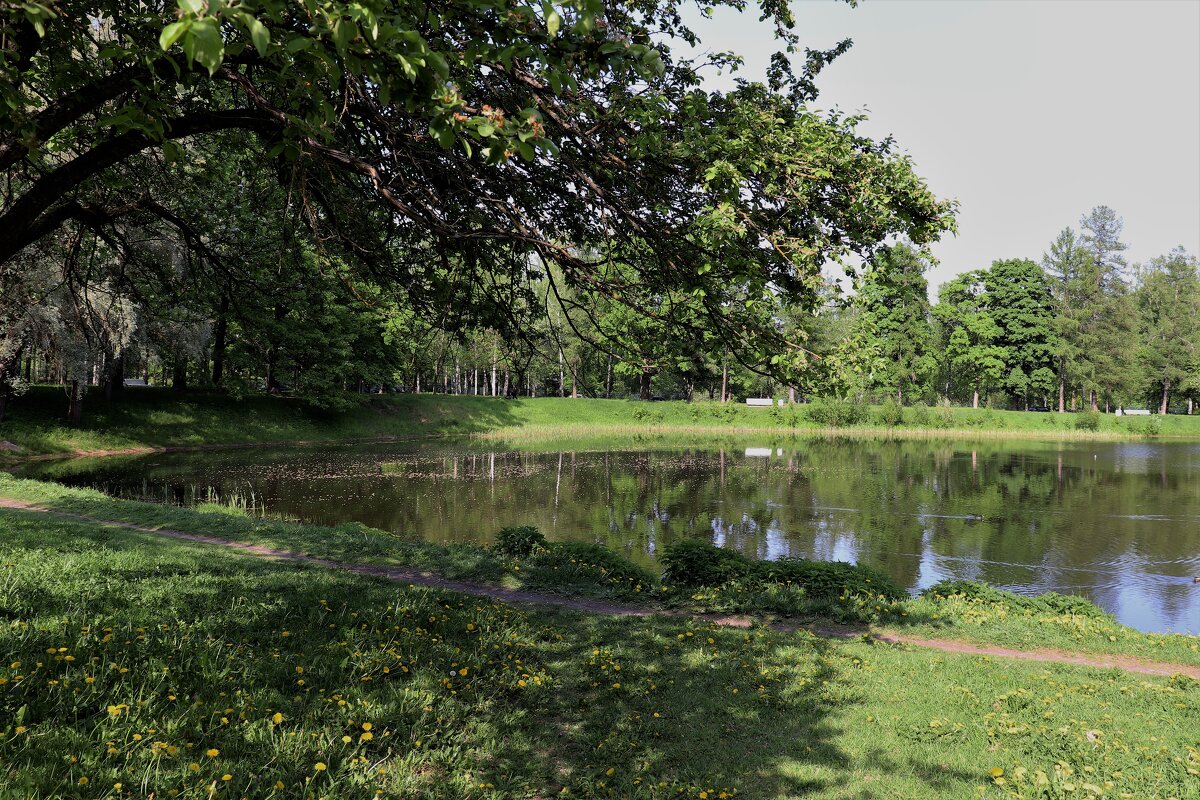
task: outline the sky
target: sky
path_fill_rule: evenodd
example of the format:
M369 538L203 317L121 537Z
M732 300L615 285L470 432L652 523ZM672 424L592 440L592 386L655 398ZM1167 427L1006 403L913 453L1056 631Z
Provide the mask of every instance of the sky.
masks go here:
M869 114L860 131L877 138L891 134L938 196L959 200L958 231L932 247L940 263L928 273L932 294L939 283L963 271L989 266L994 259L1025 257L1039 260L1057 233L1097 205L1109 205L1123 218L1129 264L1141 263L1181 245L1193 255L1200 255L1200 0L862 0L857 8L832 0L800 0L792 4L803 46L825 49L846 37L855 45L820 73L817 107ZM761 80L773 46L768 29L754 14L722 10L693 24L709 51L733 50L747 59L741 77ZM729 88L731 75L706 74L708 88Z

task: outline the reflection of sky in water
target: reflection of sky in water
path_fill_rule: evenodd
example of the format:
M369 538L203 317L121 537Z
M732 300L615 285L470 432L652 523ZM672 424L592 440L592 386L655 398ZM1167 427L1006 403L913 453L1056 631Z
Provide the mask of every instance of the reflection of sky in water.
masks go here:
M436 541L484 541L505 524L537 524L553 539L595 540L650 565L668 544L684 536L699 536L758 559L797 557L870 563L915 592L947 578L978 580L1023 593L1059 592L1084 594L1136 628L1200 632L1200 547L1200 446L1142 442L957 446L945 443L802 443L793 447L692 448L674 451L545 453L469 452L470 445L337 447L306 450L159 455L143 459L104 462L64 480L75 485L93 485L115 494L176 502L204 499L209 486L221 492L250 491L273 514L325 524L349 520Z

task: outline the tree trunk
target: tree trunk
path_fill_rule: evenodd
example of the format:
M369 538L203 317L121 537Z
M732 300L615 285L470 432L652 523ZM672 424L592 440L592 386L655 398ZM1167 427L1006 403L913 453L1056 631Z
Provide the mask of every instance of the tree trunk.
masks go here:
M561 346L558 351L559 373L559 397L566 397L564 366L564 355Z
M607 358L607 367L605 389L605 399L611 399L613 384L613 353L610 351Z
M642 372L640 378L639 396L641 400L650 400L652 396L651 393L651 385L652 373L651 368L644 361Z
M788 389L788 404L796 404L796 391L795 387L789 386Z
M977 409L979 406L979 402L980 392L978 386L973 389L972 409L973 408Z
M1065 377L1060 374L1058 390L1058 413L1065 413Z
M185 355L177 352L174 356L172 371L172 390L178 392L183 392L187 391L187 359Z
M1092 389L1094 390L1090 390L1090 403L1092 412L1098 412L1098 396L1096 390Z
M1162 415L1166 415L1168 411L1170 385L1170 381L1165 379L1162 383L1162 392L1159 413Z
M82 403L83 397L82 388L78 380L72 380L70 387L68 420L71 425L79 425L82 418Z
M214 327L214 340L212 354L212 385L219 387L223 380L225 353L227 345L227 314L229 306L229 297L223 294Z
M728 371L727 360L723 359L722 370L721 397L721 403L723 404L728 401Z
M108 359L104 384L105 398L109 402L124 392L124 356L120 356Z
M1187 397L1187 415L1193 415L1193 407L1194 403L1192 397Z

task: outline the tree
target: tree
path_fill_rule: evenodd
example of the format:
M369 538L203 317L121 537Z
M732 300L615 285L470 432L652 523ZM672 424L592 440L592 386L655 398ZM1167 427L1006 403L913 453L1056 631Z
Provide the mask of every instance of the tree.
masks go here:
M1054 335L1058 388L1058 411L1063 414L1066 409L1066 391L1069 382L1083 370L1083 342L1087 309L1091 296L1090 288L1097 284L1094 278L1095 265L1090 254L1072 229L1066 228L1058 236L1043 257L1042 263L1051 284L1054 301Z
M1197 376L1200 372L1200 271L1195 257L1178 248L1166 256L1155 258L1148 264L1136 293L1140 313L1141 331L1141 360L1145 366L1145 375L1157 388L1159 414L1168 413L1172 390L1194 390Z
M929 263L909 245L900 243L881 249L867 266L857 284L856 305L861 311L860 322L868 326L879 342L880 365L874 376L875 384L895 393L898 402L903 402L905 389L919 386L933 372L934 364L930 351L932 340L928 286L923 274Z
M1055 384L1054 355L1060 350L1054 328L1054 307L1051 287L1046 275L1036 263L1026 259L997 260L983 275L987 305L993 320L1001 332L995 343L1005 350L1008 374L1004 381L1005 388L1028 409L1030 393L1048 393Z
M0 273L25 269L25 254L82 229L108 243L123 264L137 260L132 231L178 240L213 269L201 291L213 320L227 320L239 278L221 274L222 248L208 246L230 202L195 203L193 197L213 197L211 176L238 173L226 195L273 180L277 192L259 191L261 217L284 220L282 284L307 279L301 252L313 252L353 286L373 284L415 308L445 309L490 323L524 281L532 257L557 266L565 283L638 309L646 299L675 291L694 297L705 327L721 337L734 355L762 371L786 368L791 346L753 305L773 291L800 305L811 302L822 264L852 255L868 257L886 237L902 234L925 244L951 226L952 206L934 198L888 141L874 143L855 132L858 118L807 112L816 72L847 45L808 55L806 70L793 76L776 60L770 86L746 84L727 94L701 91L694 64L650 43L696 40L673 1L542 4L448 0L411 6L335 1L302 9L279 0L180 3L179 9L144 9L136 15L114 0L67 0L53 6L7 4L0 13L0 166L6 178L0 213ZM797 44L786 6L762 4L784 49ZM167 296L170 286L138 284L156 278L149 269L118 287L131 294ZM635 279L618 283L598 277L604 260L625 263ZM253 226L243 229L241 253L274 248L274 235L255 246ZM214 323L214 350L222 352L224 339Z
M946 393L950 395L950 387L956 382L970 388L973 408L978 408L981 392L987 387L997 384L1004 375L1008 353L998 342L1003 335L1003 330L995 321L986 292L986 272L974 271L962 274L942 285L939 290L939 300L933 309L933 314L942 327L942 339L947 366Z

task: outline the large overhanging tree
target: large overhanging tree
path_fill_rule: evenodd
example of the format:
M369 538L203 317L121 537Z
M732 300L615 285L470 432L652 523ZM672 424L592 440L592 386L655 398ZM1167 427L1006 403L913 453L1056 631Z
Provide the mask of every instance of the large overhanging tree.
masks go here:
M784 53L772 61L769 86L747 83L724 95L701 89L698 63L673 55L671 46L697 41L675 0L527 4L516 0L436 0L429 2L278 0L179 0L178 5L68 0L58 3L0 2L0 286L18 285L48 242L67 229L89 231L130 264L129 230L163 229L204 260L228 219L228 204L196 203L198 177L221 168L220 159L248 158L280 185L280 207L253 211L297 218L311 247L334 254L363 280L394 288L415 303L499 311L531 266L553 263L570 287L654 315L664 293L693 297L679 323L711 326L740 359L767 369L790 363L779 354L797 349L779 334L774 303L805 307L816 302L823 266L851 255L868 256L891 235L926 244L951 227L951 205L936 199L892 146L856 135L856 118L821 117L805 109L819 68L845 48L807 53L802 70L793 75L785 56L797 46L786 4L763 0L761 10Z

